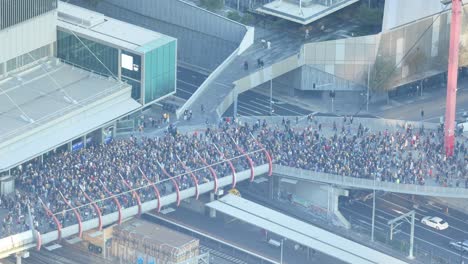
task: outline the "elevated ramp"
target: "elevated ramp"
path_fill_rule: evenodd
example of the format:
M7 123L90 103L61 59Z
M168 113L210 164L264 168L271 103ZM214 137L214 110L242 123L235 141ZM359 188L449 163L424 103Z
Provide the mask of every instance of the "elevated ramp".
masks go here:
M346 262L353 263L392 263L394 264L407 263L398 259L362 245L329 232L317 227L298 220L242 198L231 194L229 194L216 201L206 204L211 208L241 220L274 233L302 245L312 248Z

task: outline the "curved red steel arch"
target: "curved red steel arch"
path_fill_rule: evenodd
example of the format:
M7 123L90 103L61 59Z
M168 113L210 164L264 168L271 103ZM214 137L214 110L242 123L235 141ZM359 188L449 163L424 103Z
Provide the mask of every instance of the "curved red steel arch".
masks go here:
M122 175L118 175L120 176L122 181L127 188L130 190L135 197L137 201L138 207L138 216L140 216L142 211L141 199L140 198L139 194L134 190L132 188L126 181L123 177Z
M36 232L37 241L36 250L39 251L40 251L42 244L42 239L41 234L37 229Z
M99 222L98 230L101 231L102 229L102 213L99 207L89 196L82 188L82 192L87 200L92 204L98 216Z
M214 192L216 193L218 189L218 178L216 173L212 167L212 166L208 164L204 158L199 155L200 158L203 164L209 169L210 173L212 176L214 180Z
M269 165L269 167L268 176L272 176L272 159L270 154L264 147L256 138L252 136L257 145L259 145L263 150L267 159L267 161Z
M75 207L73 207L71 203L62 195L62 198L64 201L72 210L73 211L78 222L79 231L78 234L79 238L82 238L82 222L81 217L78 211Z
M189 173L195 185L196 195L196 200L200 199L199 198L198 181L196 177L192 171L179 159L180 162L187 174L188 173Z
M139 169L140 171L143 176L148 183L152 186L158 201L157 211L159 214L161 207L160 194L158 189L155 183L152 182L141 169L140 167Z
M41 200L42 205L44 209L45 210L47 215L52 218L55 223L57 227L57 231L58 233L57 237L57 241L60 241L61 239L61 234L62 226L58 219L57 218L50 210Z
M224 154L217 148L216 149L218 153L221 157L223 159L227 162L230 167L230 168L232 172L232 188L233 190L236 186L237 179L236 178L236 173L235 168L230 160L228 160Z
M177 207L181 206L180 205L180 191L179 187L177 183L172 176L168 173L164 167L160 166L163 172L172 182L176 190L177 198Z
M116 196L112 195L114 194L108 190L104 183L101 182L101 184L103 187L105 191L109 196L113 198L114 202L116 205L118 209L118 224L120 225L122 222L122 218L121 205Z

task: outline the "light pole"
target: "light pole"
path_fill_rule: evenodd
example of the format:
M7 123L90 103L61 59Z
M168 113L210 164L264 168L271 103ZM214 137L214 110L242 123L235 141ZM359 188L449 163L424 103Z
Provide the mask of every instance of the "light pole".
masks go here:
M375 176L374 174L373 189L373 200L372 215L372 219L371 236L371 241L374 242L374 238L375 220L375 202L376 198L375 185Z
M273 100L272 96L273 94L273 89L272 78L270 81L270 102L269 100L270 108L270 115L273 115Z
M368 113L369 109L369 97L370 81L370 62L368 65L367 83L367 87L366 104L366 110Z
M283 264L283 245L285 240L287 240L286 238L282 238L281 241L280 257L280 264Z

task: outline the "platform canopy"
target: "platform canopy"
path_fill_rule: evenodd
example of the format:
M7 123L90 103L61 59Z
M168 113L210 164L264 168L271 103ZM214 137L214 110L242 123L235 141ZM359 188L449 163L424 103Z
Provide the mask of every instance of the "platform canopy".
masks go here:
M131 98L131 86L116 80L94 74L61 62L55 58L50 58L38 62L28 68L0 80L0 172L9 169L80 136L93 131L105 124L139 108L140 104Z
M344 8L359 1L360 0L275 0L258 8L257 11L266 14L274 16L304 25L306 25Z
M232 194L228 194L220 199L206 204L211 208L233 217L245 222L267 230L280 236L304 246L315 249L325 254L332 256L345 262L354 263L392 263L394 264L407 263L403 261L340 236L273 210Z

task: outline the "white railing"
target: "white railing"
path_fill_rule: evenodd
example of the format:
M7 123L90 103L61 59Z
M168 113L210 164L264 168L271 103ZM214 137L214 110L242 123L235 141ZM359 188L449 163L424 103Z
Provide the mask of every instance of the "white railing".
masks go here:
M31 231L26 231L21 233L0 239L0 259L7 257L12 254L32 248L36 246L36 242ZM55 230L41 235L42 246L55 241L56 241L59 235L57 230ZM73 225L62 228L61 233L61 237L64 238L78 234L79 230L78 224ZM103 226L109 225L118 222L118 211L102 216L102 222ZM122 210L122 219L133 217L138 215L138 205L136 205ZM161 206L165 206L177 202L177 197L176 193L172 193L161 197ZM99 220L95 218L82 223L83 232L89 230L99 227ZM155 199L141 204L143 213L156 209L158 206L158 201ZM180 199L185 199L196 196L196 191L195 186L187 189L180 191ZM211 182L200 184L198 188L200 194L209 192L214 190L214 181ZM218 179L218 187L224 187L232 184L232 174ZM236 173L237 181L242 181L250 178L250 169L239 172ZM268 163L255 167L255 174L260 175L268 173L269 167Z
M331 184L355 188L366 189L373 189L391 192L432 196L452 198L468 198L468 189L464 188L448 187L435 186L412 184L406 184L380 181L371 179L359 178L347 176L342 176L333 174L318 172L285 166L274 164L273 169L274 174L289 178L293 178L297 180L310 181Z

